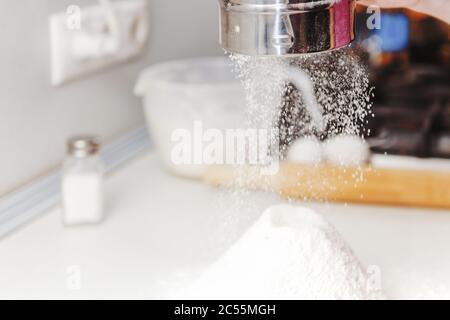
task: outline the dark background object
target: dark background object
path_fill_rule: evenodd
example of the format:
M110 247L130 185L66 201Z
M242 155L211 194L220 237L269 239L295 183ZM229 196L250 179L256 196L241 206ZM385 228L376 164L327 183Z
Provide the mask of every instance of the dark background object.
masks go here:
M390 50L384 51L381 47L376 53L368 51L371 70L371 81L375 87L375 97L373 109L375 117L369 121L370 134L367 138L374 152L425 157L437 157L450 158L450 44L449 39L450 29L448 25L433 18L410 11L401 9L383 11L381 18L387 17L391 20L408 18L409 24L407 45L398 50ZM386 29L381 33L376 30L368 30L366 24L367 14L364 8L360 7L357 14L358 44L360 45L372 37L404 35L404 32L390 31L389 26L380 25ZM403 43L405 39L398 39L399 43Z
M381 29L370 30L367 25L367 20L372 13L368 13L365 7L358 5L356 23L356 39L348 53L354 55L368 65L371 78L371 85L375 87L372 111L376 117L369 117L368 122L361 131L365 136L373 152L422 157L450 158L450 26L438 20L412 11L401 9L383 10L381 14ZM303 126L310 120L301 103L301 97L293 84L287 84L279 125L281 134L281 148L284 153L290 144L299 137L306 134L314 134L314 130ZM326 133L320 138L327 139ZM308 72L308 64L304 68Z

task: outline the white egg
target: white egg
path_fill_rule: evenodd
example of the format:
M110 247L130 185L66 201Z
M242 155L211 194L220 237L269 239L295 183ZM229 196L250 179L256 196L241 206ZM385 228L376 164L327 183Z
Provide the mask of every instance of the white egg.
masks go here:
M370 161L371 154L369 145L360 137L355 135L341 135L329 139L324 143L323 147L326 159L332 164L336 165L347 166L359 166L364 164Z
M320 141L316 137L312 136L308 136L300 138L291 145L288 153L287 160L297 163L314 164L322 162L324 158L323 154L322 145Z

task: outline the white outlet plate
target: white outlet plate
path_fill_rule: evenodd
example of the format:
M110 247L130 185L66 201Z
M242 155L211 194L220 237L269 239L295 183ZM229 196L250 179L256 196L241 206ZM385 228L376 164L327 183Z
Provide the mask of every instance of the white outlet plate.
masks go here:
M147 42L149 25L147 0L124 0L111 3L120 29L120 41L118 46L108 52L103 52L105 46L98 46L107 37L111 37L108 33L108 26L106 14L104 8L99 5L80 9L80 27L71 28L68 22L72 18L69 13L64 12L51 15L49 19L51 54L51 81L53 86L59 86L65 83L127 61L139 55L144 49Z

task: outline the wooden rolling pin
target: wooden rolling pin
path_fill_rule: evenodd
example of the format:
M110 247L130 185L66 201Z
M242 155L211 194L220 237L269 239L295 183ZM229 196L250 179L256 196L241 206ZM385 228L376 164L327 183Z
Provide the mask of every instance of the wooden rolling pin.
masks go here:
M206 182L215 186L234 186L252 189L259 189L277 192L284 198L293 199L323 200L340 202L403 206L414 207L424 207L450 209L450 172L421 171L375 168L368 166L360 168L331 166L333 165L302 165L283 162L277 175L271 176L264 176L257 173L255 168L235 168L227 166L213 166L208 169L204 177Z

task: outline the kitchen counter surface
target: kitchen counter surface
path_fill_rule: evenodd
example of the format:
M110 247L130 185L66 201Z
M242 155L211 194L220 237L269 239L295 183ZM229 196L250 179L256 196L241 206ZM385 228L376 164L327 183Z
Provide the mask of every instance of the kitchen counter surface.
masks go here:
M107 216L102 225L67 228L62 226L60 209L56 208L4 239L0 240L0 298L123 298L128 299L176 297L181 288L224 252L257 217L264 208L281 200L265 194L237 192L233 193L213 189L199 182L177 178L163 171L156 156L152 153L142 156L111 174L107 181ZM366 266L374 265L380 268L383 287L390 298L450 298L450 212L401 208L308 203L303 205L310 207L323 214L341 233ZM251 204L244 207L244 201Z

